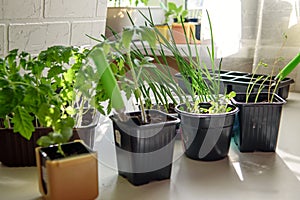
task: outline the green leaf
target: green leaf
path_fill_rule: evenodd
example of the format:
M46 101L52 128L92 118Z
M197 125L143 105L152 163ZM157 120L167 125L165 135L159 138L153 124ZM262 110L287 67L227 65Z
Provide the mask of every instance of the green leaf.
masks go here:
M169 10L177 10L177 8L176 4L172 2L168 2L168 6Z
M97 73L100 75L99 80L103 84L101 84L104 90L109 97L112 101L112 105L115 109L119 110L124 108L124 103L123 101L121 92L117 83L117 81L109 65L102 49L100 48L96 48L91 51L89 55L94 62L95 65L97 69Z
M48 72L47 77L50 78L55 77L64 72L64 71L61 66L55 65L57 66L53 66Z
M52 140L54 144L58 144L63 143L65 142L62 134L59 133L54 131L55 132L51 132L49 135L50 139Z
M188 16L188 12L189 11L185 10L181 13L182 20L183 19L187 16Z
M62 139L63 140L62 143L68 142L72 136L73 134L73 128L71 127L64 126L61 131Z
M154 49L156 48L156 36L155 32L152 28L148 27L143 27L140 29L138 29L141 35L143 41L147 41L151 48Z
M63 75L66 81L70 83L72 83L74 81L75 77L75 73L73 69L71 68L67 70L68 71L63 74Z
M10 87L3 87L5 88L0 88L0 118L4 118L5 116L10 114L12 112L16 105L15 96L14 90Z
M122 36L122 44L123 44L125 48L129 50L130 49L130 45L134 34L134 30L132 29L127 29L129 30L124 30Z
M38 145L43 147L47 147L56 143L55 142L54 139L53 141L51 137L47 136L44 136L40 137L37 141L37 143Z
M35 75L40 76L45 68L45 64L44 66L41 62L36 62L29 64L32 65L32 73Z
M280 82L282 80L292 72L300 62L300 53L298 53L285 67L281 70L275 78L275 79L279 79Z
M59 118L60 120L61 114L59 108L55 107L52 106L52 107L48 104L47 103L43 103L39 108L37 114L39 120L44 126L49 127L54 126L57 122L58 124Z
M12 123L14 124L14 132L19 132L22 136L28 140L31 138L32 134L32 133L35 129L32 123L33 119L33 117L23 108L19 106L17 106L15 110L14 109L15 113L12 119Z
M227 93L227 98L230 99L234 98L236 95L237 94L233 91L231 91L228 95Z

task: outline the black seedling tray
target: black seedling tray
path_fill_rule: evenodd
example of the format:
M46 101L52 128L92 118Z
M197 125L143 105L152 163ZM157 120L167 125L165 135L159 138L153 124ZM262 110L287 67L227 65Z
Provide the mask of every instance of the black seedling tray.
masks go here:
M262 92L267 92L270 84L275 83L274 78L274 77L268 80L263 83L263 81L267 76L268 75L256 74L248 73L244 72L234 71L228 71L222 70L220 71L221 89L220 93L224 93L224 91L227 91L227 93L234 91L237 93L242 93L247 91L247 86L248 88L249 83L255 84L252 93L254 93L258 91L259 87L263 84L264 90L263 88ZM288 97L290 86L295 81L292 79L287 77L280 82L277 89L274 92L284 99ZM186 92L188 92L185 85L181 75L180 73L179 73L175 75L178 79L180 87ZM255 82L256 78L261 77L259 76L263 76L259 81ZM271 87L271 92L273 91L274 87L275 86Z

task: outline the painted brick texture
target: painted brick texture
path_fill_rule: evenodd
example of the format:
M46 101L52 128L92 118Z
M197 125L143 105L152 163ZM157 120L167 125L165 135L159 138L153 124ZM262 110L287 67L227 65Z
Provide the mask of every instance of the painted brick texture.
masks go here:
M0 56L5 56L8 51L16 48L34 53L41 51L52 45L91 45L95 43L85 35L90 35L94 37L98 37L105 32L106 10L107 0L89 0L85 1L79 0L2 0L0 3Z

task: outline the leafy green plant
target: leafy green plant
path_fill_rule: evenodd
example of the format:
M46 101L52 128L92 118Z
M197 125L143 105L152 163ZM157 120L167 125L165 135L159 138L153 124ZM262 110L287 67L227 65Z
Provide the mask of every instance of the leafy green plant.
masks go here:
M56 68L49 71L46 77L43 74L43 70L48 67L36 57L32 58L30 54L22 52L18 55L18 50L9 51L9 55L5 58L1 60L1 104L6 105L6 109L1 109L1 116L4 120L4 124L6 128L13 127L14 132L18 132L27 139L30 139L35 127L40 124L44 126L52 125L55 127L62 127L62 123L59 110L63 102L55 91L58 87L51 84L55 77L61 73L60 69ZM67 122L68 118L66 117L64 121Z
M167 111L170 100L176 105L176 100L173 96L172 89L174 81L171 77L169 72L158 63L152 62L157 59L158 59L153 52L152 56L148 51L154 52L156 48L156 40L155 33L152 28L143 26L140 27L134 26L132 28L124 30L121 37L115 34L115 41L109 41L107 40L101 41L97 39L100 43L93 48L92 51L99 50L103 54L96 66L100 69L106 68L112 71L116 80L118 81L119 87L115 86L117 91L122 90L128 100L133 94L141 110L143 123L147 123L147 118L145 113L145 109L151 108L154 104L163 106ZM111 101L112 96L106 94L105 90L99 90L96 86L89 91L82 92L88 94L86 95L93 94L90 96L93 100L97 95L97 93ZM98 74L94 71L93 73L83 73L85 80L92 80L88 85L95 85L99 84L104 85L99 77L96 79L88 78L93 74ZM139 42L143 48L139 48L132 39L137 37L141 40ZM121 96L115 98L117 102L121 102ZM124 108L124 104L121 104L120 108ZM123 112L123 110L119 108L119 113ZM95 54L96 58L100 53ZM107 107L110 107L110 102ZM110 113L111 109L108 110Z
M171 2L168 2L167 6L162 2L161 1L161 6L165 12L165 23L168 23L170 17L176 18L177 19L177 23L182 23L185 18L188 14L188 11L184 9L183 5L181 5L177 7L175 3Z
M45 50L34 56L26 52L19 52L17 49L10 51L6 57L0 59L0 102L2 106L0 109L0 123L1 128L12 128L14 132L19 133L28 140L30 139L34 130L39 127L50 127L53 131L47 136L41 137L38 141L38 145L47 146L52 144L68 142L73 132L73 127L77 127L81 125L84 107L87 101L74 89L76 73L86 61L87 49L82 49L75 47L53 46Z

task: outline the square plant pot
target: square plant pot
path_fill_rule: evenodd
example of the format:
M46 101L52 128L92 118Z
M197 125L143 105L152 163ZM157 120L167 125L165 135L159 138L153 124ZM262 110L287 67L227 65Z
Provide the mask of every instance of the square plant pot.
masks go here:
M172 26L172 35L176 44L186 44L187 42L190 43L192 41L191 32L190 30L192 29L193 31L194 24L188 23L183 23L183 27L181 23L173 23ZM186 37L187 35L187 39L186 41Z
M140 185L148 183L152 181L159 180L169 179L171 174L176 125L181 121L179 119L158 110L147 110L147 115L150 116L151 120L149 124L141 124L138 119L138 117L142 112L131 112L126 114L129 118L125 121L121 121L117 115L110 116L113 122L115 144L118 169L119 175L125 177L128 181L134 185Z
M230 146L230 142L232 137L232 130L236 113L238 112L238 108L233 105L227 105L233 109L228 112L224 113L212 114L203 114L193 113L186 111L186 104L181 104L176 107L176 110L180 116L182 133L183 143L185 150L185 155L190 158L195 160L208 161L214 161L219 160L225 158L228 154ZM202 103L201 107L205 108L209 108L210 104L208 103Z
M251 94L248 103L246 103L246 94L242 93L238 93L233 99L232 102L240 109L236 123L237 127L234 132L234 140L238 147L241 152L251 152L258 151L269 152L273 152L276 150L280 124L282 107L287 102L275 93L274 95L274 101L270 103L266 101L268 97L268 93L261 93L258 97L258 101L254 104L254 99L256 98L256 94Z
M155 25L155 27L159 32L161 35L158 36L158 41L156 42L161 43L159 42L164 43L164 40L170 41L169 40L170 37L169 28L167 24L157 24L159 25Z
M97 153L92 151L91 149L79 141L62 144L61 146L66 156L65 157L57 151L59 146L55 145L48 147L36 147L36 158L39 181L39 189L44 199L58 200L61 199L95 199L98 195L98 170Z

